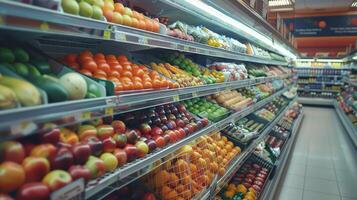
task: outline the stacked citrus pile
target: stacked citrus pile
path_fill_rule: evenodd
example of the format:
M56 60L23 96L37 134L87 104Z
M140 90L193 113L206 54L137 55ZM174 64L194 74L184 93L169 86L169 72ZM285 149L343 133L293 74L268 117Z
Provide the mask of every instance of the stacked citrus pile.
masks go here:
M117 92L125 90L157 89L164 88L175 88L178 86L171 81L165 78L160 76L156 71L150 71L147 67L130 62L126 56L122 55L116 56L111 54L105 55L102 53L96 53L94 56L89 50L85 50L78 54L67 54L64 59L64 63L72 68L81 72L82 74L104 80L108 80L115 83L115 91Z

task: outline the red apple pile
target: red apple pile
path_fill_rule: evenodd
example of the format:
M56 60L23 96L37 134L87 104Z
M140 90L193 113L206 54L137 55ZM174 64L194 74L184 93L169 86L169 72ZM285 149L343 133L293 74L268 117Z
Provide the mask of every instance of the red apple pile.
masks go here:
M248 162L243 165L243 166L238 174L238 175L233 178L233 182L242 184L247 188L253 188L258 194L260 193L265 182L268 176L269 170L266 168L262 167L259 163L253 162Z
M27 138L25 142L13 141L0 142L0 194L7 195L11 194L14 198L24 200L40 200L49 198L50 193L59 189L77 179L82 178L86 181L102 176L105 172L111 172L131 161L143 157L157 148L161 148L169 144L173 143L202 128L208 124L208 119L197 120L187 112L184 106L180 104L169 104L145 110L118 116L116 120L107 120L104 124L102 119L93 120L76 128L68 128L54 129L48 132L34 136L34 138ZM55 125L46 124L46 128Z

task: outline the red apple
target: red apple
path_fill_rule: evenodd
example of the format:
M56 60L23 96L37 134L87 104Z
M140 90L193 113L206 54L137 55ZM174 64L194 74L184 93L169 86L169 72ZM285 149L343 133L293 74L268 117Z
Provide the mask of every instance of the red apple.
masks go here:
M170 138L170 143L175 143L178 139L174 131L173 131L168 134Z
M126 152L122 149L117 149L119 148L115 149L113 153L116 158L117 158L118 162L118 166L120 167L124 165L125 163L126 165L127 160L127 156Z
M41 181L44 176L50 171L50 165L49 161L45 158L41 157L34 157L30 156L25 158L22 164L22 166L25 172L26 176L26 182L32 182Z
M186 135L189 135L190 133L190 131L188 127L184 127L183 130L184 130Z
M71 151L73 155L74 158L74 162L78 164L84 164L87 160L91 154L91 149L89 144L79 143L78 143L71 147Z
M155 136L154 139L156 143L156 146L159 148L161 148L165 146L166 144L166 143L163 137L158 135L159 136Z
M25 173L22 166L14 162L8 161L6 161L0 164L0 194L1 192L8 193L14 191L22 185L25 181Z
M182 128L185 127L185 124L183 120L181 119L176 119L175 122L177 126Z
M96 178L104 174L106 169L105 166L104 162L100 159L96 157L92 156L90 156L88 160L85 164L85 168L89 169L91 173L91 178Z
M15 162L19 164L21 164L23 160L25 157L25 150L22 144L16 141L6 141L0 144L0 159L4 161L10 161Z
M68 171L70 174L73 180L76 180L80 178L83 178L85 181L86 182L90 180L92 175L90 170L84 167L85 166L77 165L72 165L69 169Z
M201 122L202 122L204 127L208 125L209 124L209 120L207 118L203 118L202 120L201 118Z
M23 144L23 145L25 152L26 156L29 156L32 150L35 146L36 145L28 141L25 141Z
M48 186L46 184L39 182L33 182L31 183L27 183L21 186L17 192L16 195L16 200L45 200L49 199L50 194L50 190Z
M57 150L57 149L54 145L50 144L39 144L41 145L36 145L32 150L30 154L31 156L38 157L43 157L48 159L50 157L54 156L56 154Z
M147 144L146 143L142 141L138 141L135 145L138 150L138 157L143 157L149 152L149 148Z
M46 184L52 192L57 190L61 188L70 183L71 183L72 179L69 173L63 170L54 170L50 172L43 178L42 183Z
M60 138L60 129L56 128L57 129L54 129L48 132L41 134L40 135L40 139L41 143L50 143L55 145L59 142Z
M96 137L88 137L90 138L86 138L86 141L85 139L84 143L89 145L91 150L92 155L94 155L98 156L102 153L103 149L103 145L102 141L101 141Z
M135 144L138 138L137 132L133 130L127 130L125 134L126 134L127 140L127 142L131 144Z
M0 193L0 200L15 200L10 196L9 195L2 193Z
M110 138L107 138L102 141L103 143L103 151L106 152L113 152L116 147L116 142L112 137L108 137Z
M184 129L183 128L179 128L177 129L179 133L179 138L181 138L181 139L185 137L186 135L186 133Z
M162 135L163 134L163 130L161 128L157 127L153 127L151 131L151 136Z
M139 139L142 135L141 131L139 129L135 128L134 130L137 134L137 135Z
M124 147L124 151L125 151L127 155L127 159L129 162L135 160L138 156L139 153L137 148L133 145L131 144L127 144L125 148Z
M58 150L54 156L50 156L49 158L51 169L61 169L66 170L73 164L74 160L74 158L72 152L67 148L61 147L63 148L58 149Z
M157 147L157 146L156 142L152 139L149 139L145 141L149 148L149 152L150 152L154 151Z
M113 136L114 134L114 128L110 125L101 125L97 127L97 136L100 140L104 140L105 139Z
M114 129L116 133L125 133L126 127L125 123L122 121L118 120L114 120L111 125L112 125L112 126Z
M170 135L168 134L164 134L163 138L165 142L165 145L169 144L171 139L170 140Z
M148 135L149 135L152 129L151 128L147 123L144 123L140 124L140 131L143 133L141 134Z
M79 127L78 134L80 141L86 140L86 138L92 137L96 137L97 135L97 131L96 127L95 127L92 125L82 125Z
M188 129L190 134L192 134L194 132L194 128L191 124L187 124L186 126Z
M183 112L187 110L186 109L184 105L183 104L179 104L178 106L177 104L177 107L179 111L179 112Z
M113 137L113 138L116 142L116 146L120 148L124 148L127 143L127 138L125 134L115 134Z

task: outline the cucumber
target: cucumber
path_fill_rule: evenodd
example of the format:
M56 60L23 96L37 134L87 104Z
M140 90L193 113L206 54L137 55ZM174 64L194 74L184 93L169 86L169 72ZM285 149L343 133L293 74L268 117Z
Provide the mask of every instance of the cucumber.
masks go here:
M27 63L26 65L27 65L29 72L29 76L41 76L41 74L37 68L31 64Z
M43 74L49 74L53 71L51 71L51 67L50 66L46 60L34 59L32 59L31 61L31 65L32 64Z
M42 89L47 93L49 102L51 103L56 102L60 102L68 100L68 95L69 97L68 91L59 83L55 81L50 78L42 76L29 76L28 79L29 81L38 87Z

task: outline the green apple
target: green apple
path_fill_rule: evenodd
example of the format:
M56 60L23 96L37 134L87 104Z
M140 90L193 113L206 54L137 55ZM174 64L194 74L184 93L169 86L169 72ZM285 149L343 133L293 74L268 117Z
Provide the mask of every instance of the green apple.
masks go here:
M106 166L104 162L100 159L94 156L90 156L88 160L85 164L85 168L89 169L92 175L92 178L96 178L104 174L106 169Z
M80 7L79 14L80 15L84 17L91 17L93 14L93 9L91 5L85 1L81 1L79 4L79 9Z
M104 5L104 1L102 0L94 0L94 4L93 5L99 6L101 9Z
M103 13L102 9L98 6L97 5L93 5L93 12L92 17L93 19L97 19L99 20L103 19Z
M42 181L45 184L49 187L51 191L54 191L59 189L72 182L72 179L69 173L63 170L53 170L44 177Z
M100 159L104 162L106 170L107 171L113 171L117 168L118 164L118 161L116 157L111 153L103 153L100 157Z
M94 5L95 0L83 0L85 1L91 5Z
M78 3L74 0L62 0L61 3L62 8L64 11L64 12L72 14L77 15L79 14L79 10L80 10Z
M123 24L123 16L118 12L114 12L112 20L113 23L119 24Z

